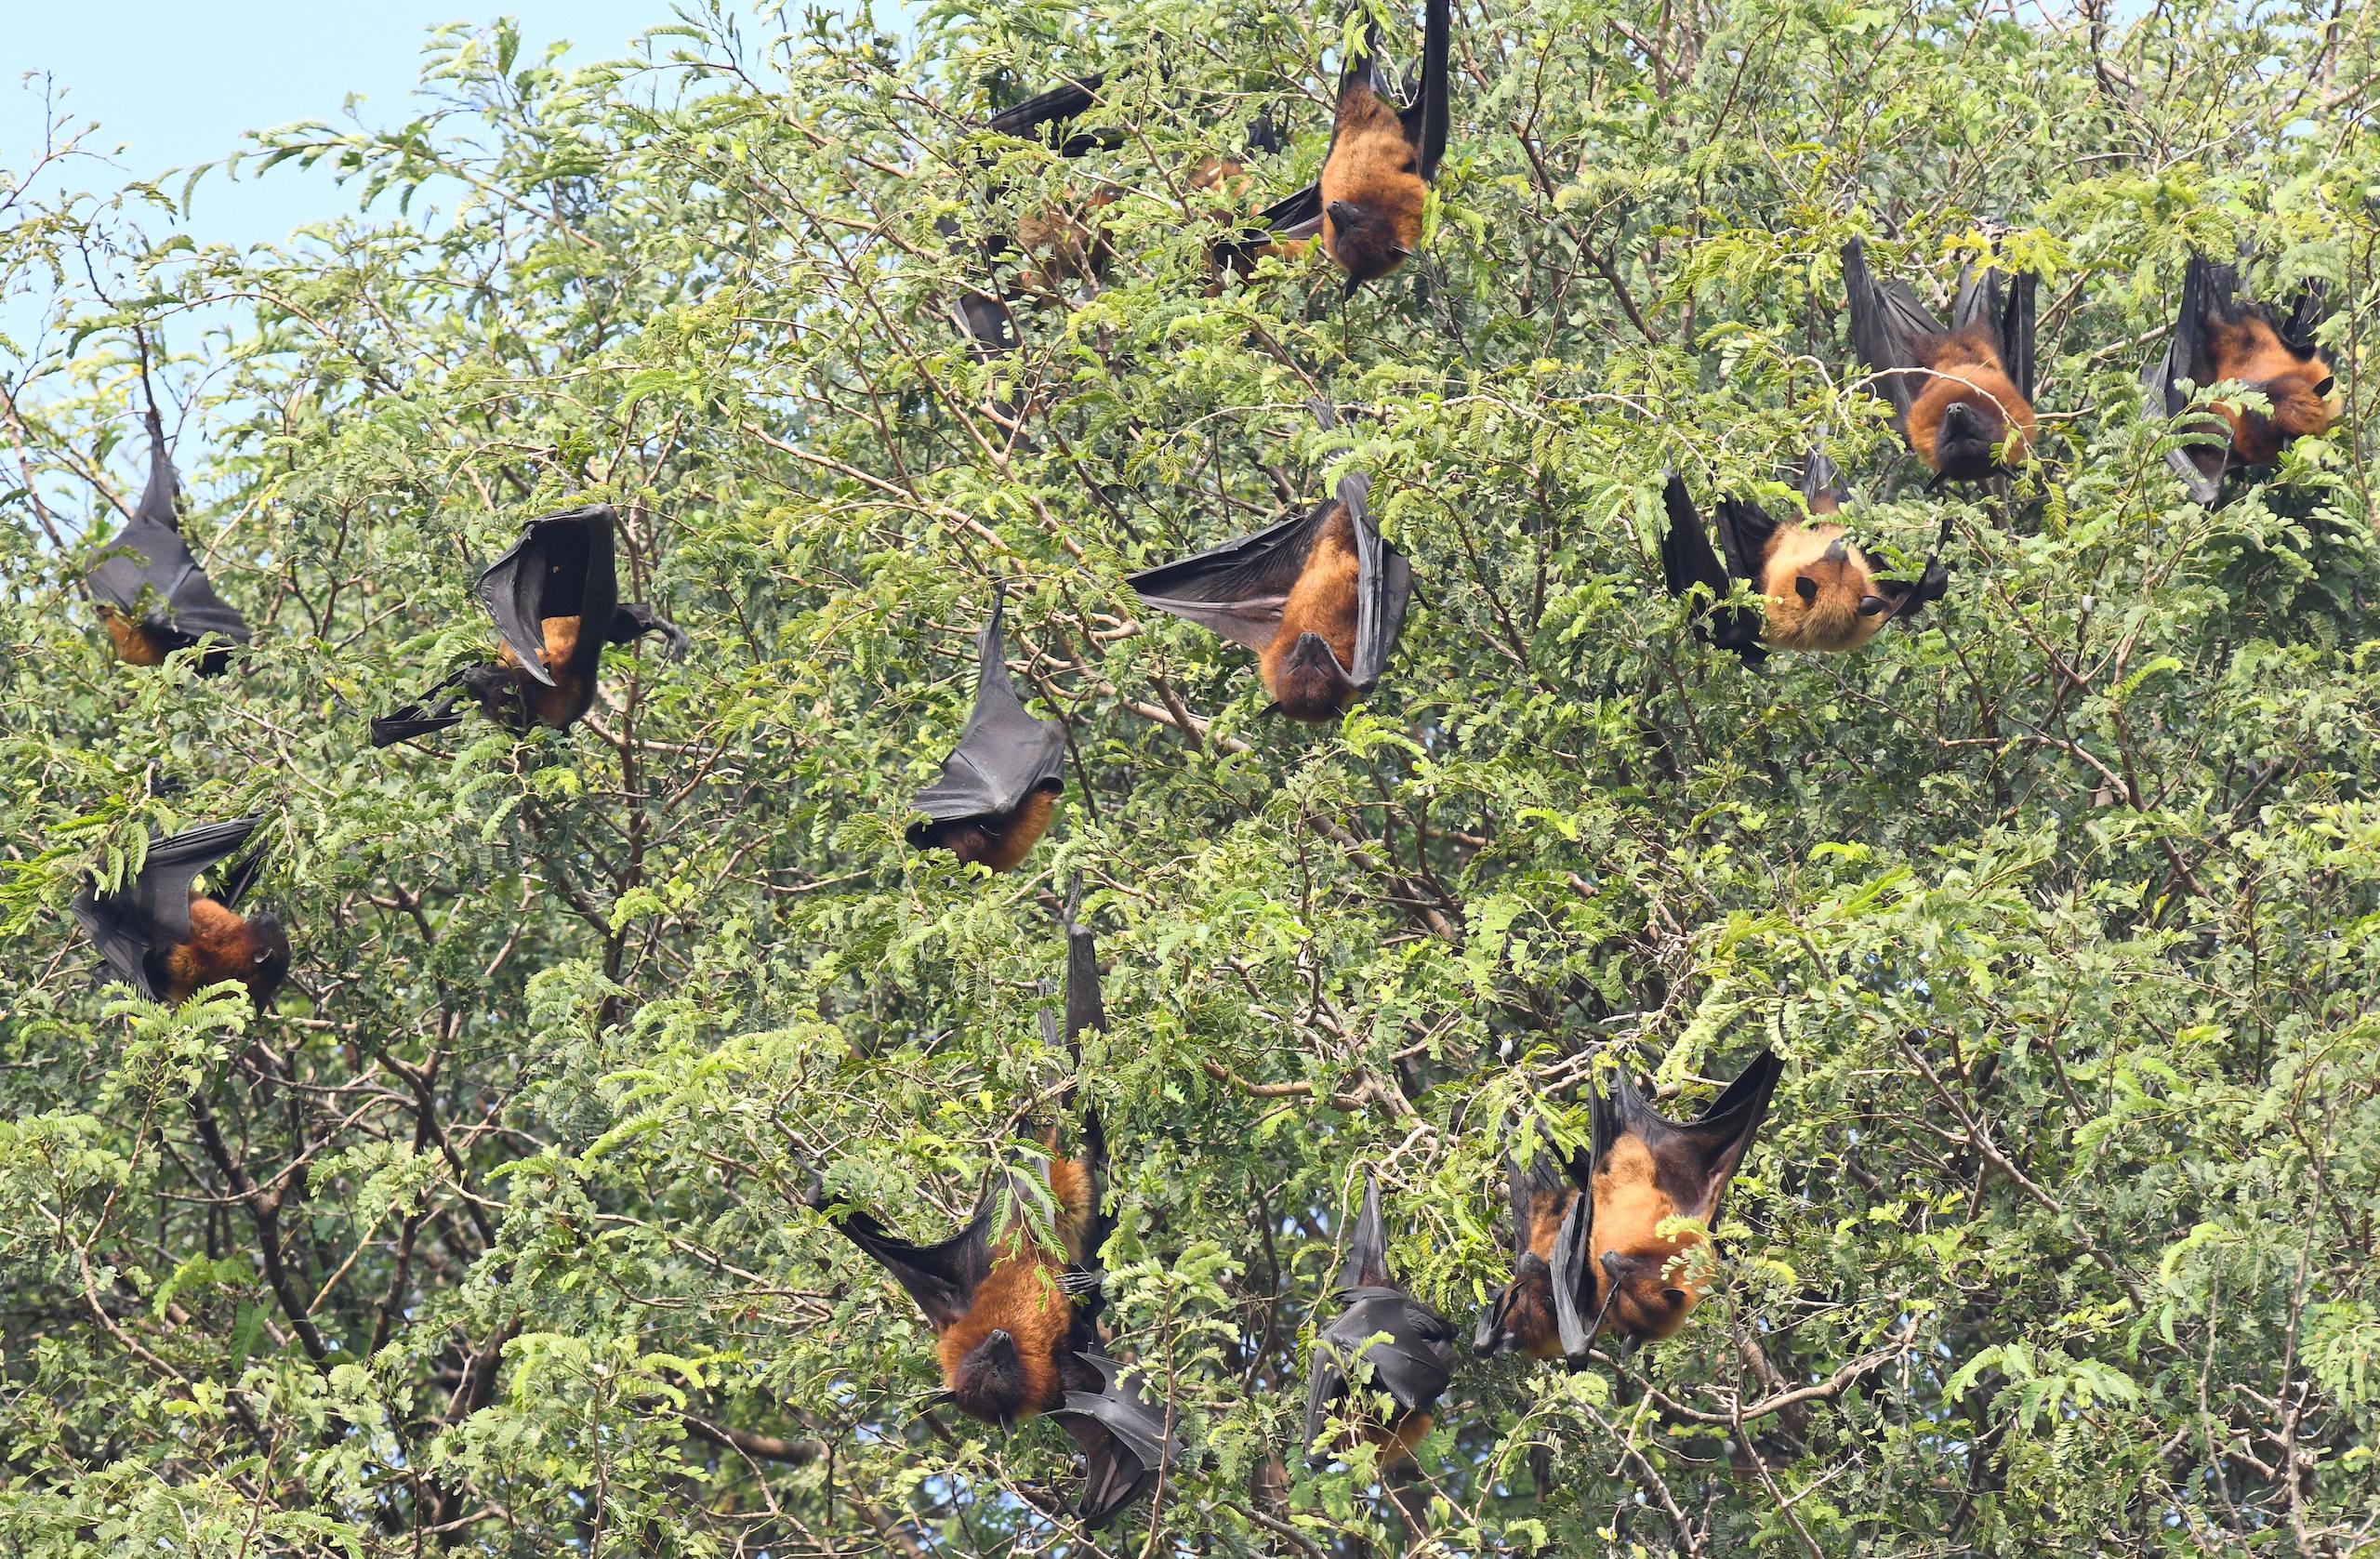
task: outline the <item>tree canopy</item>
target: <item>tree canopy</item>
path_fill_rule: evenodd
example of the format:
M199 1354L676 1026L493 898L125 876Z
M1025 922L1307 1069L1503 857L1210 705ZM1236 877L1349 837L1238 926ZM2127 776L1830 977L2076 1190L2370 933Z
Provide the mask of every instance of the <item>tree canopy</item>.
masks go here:
M1348 298L1326 264L1217 276L1209 244L1321 165L1340 56L1366 15L1190 0L942 0L898 18L682 0L627 58L573 67L502 23L434 34L407 122L262 130L235 165L126 183L71 120L0 164L0 1536L23 1553L1289 1554L2347 1554L2380 1525L2373 1222L2380 1209L2380 659L2366 341L2380 220L2373 13L2308 1L2166 0L2142 15L1937 0L1513 0L1455 8L1452 134L1417 256ZM1624 1066L1688 1114L1766 1044L1785 1060L1770 1116L1720 1213L1706 1299L1679 1335L1607 1368L1465 1358L1409 1470L1309 1463L1298 1438L1306 1355L1367 1171L1378 1177L1397 1275L1461 1328L1509 1274L1502 1160L1530 1120L1582 1142L1589 1090ZM1073 1447L1046 1421L1004 1433L948 1412L918 1309L810 1209L813 1173L920 1239L958 1225L995 1161L1069 1093L1102 1115L1113 1156L1107 1319L1193 1454L1104 1532L1067 1515ZM1356 469L1419 593L1380 686L1331 727L1270 717L1249 653L1138 604L1125 575L1302 509ZM1864 539L1912 562L1950 515L1948 595L1858 654L1738 663L1661 588L1663 478L1783 508L1811 446L1843 467ZM2042 278L2038 458L2005 495L1927 491L1849 348L1839 254L1849 238L1932 300L1988 248ZM623 600L653 601L693 637L687 660L615 649L586 721L518 740L487 722L377 751L364 726L488 641L471 578L535 514L591 501L615 509ZM2139 372L2164 346L2188 256L2251 249L2260 289L2327 282L2344 420L2208 508L2187 499ZM179 827L253 813L295 966L269 1011L218 989L169 1008L105 982L67 904ZM1012 875L960 870L902 835L973 697L973 639L1002 583L1017 685L1066 732L1066 788L1052 835ZM118 664L80 585L146 473L149 390L186 482L183 532L256 637L223 678ZM1022 219L1100 190L1101 274L1020 301L1015 351L976 353L950 314ZM188 205L286 162L337 169L352 208L245 252L180 234ZM979 128L995 110L1092 70L1111 142L1076 159ZM1078 875L1108 1011L1078 1058L1043 1037ZM1419 17L1376 9L1389 58L1410 69Z

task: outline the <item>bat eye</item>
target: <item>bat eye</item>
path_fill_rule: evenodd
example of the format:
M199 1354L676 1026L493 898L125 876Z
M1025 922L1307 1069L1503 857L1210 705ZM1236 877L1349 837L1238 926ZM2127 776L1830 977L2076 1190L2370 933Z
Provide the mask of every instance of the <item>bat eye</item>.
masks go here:
M1859 615L1865 617L1874 616L1886 610L1888 602L1883 598L1872 594L1863 596L1858 604L1857 610Z
M2325 376L2313 389L2313 393L2319 399L2328 399L2334 391L2335 385L2334 376Z
M1794 581L1794 588L1797 594L1804 602L1814 602L1818 593L1817 584L1806 575L1797 575Z

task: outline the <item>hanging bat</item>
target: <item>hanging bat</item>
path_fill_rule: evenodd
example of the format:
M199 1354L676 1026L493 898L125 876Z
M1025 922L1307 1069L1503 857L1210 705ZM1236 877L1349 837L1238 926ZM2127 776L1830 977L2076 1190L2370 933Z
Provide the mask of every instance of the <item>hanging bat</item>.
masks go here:
M1376 1182L1368 1174L1362 1209L1332 1290L1342 1312L1318 1329L1312 1356L1303 1427L1310 1456L1324 1454L1316 1443L1328 1416L1347 1392L1357 1362L1370 1365L1372 1387L1391 1398L1395 1408L1385 1420L1364 1423L1355 1438L1378 1447L1382 1467L1405 1459L1432 1426L1431 1409L1451 1379L1455 1364L1454 1326L1397 1285L1390 1270Z
M1554 1240L1554 1269L1584 1271L1593 1280L1590 1290L1555 1288L1557 1325L1563 1353L1572 1369L1583 1367L1597 1334L1612 1334L1618 1358L1676 1333L1701 1296L1681 1260L1706 1240L1722 1196L1764 1121L1783 1064L1766 1049L1692 1122L1678 1122L1659 1115L1623 1073L1593 1101L1593 1196L1576 1199ZM1660 1226L1671 1218L1694 1220L1702 1226L1663 1235ZM1591 1292L1595 1308L1589 1312L1583 1302Z
M1005 872L1019 865L1049 828L1055 798L1063 792L1064 733L1061 721L1038 720L1026 713L1007 669L1001 628L1007 585L997 585L993 613L977 638L979 678L974 707L936 782L919 793L909 808L926 819L906 828L907 843L919 850L947 849L962 863L979 862L994 872Z
M1242 269L1267 249L1299 244L1318 234L1324 250L1346 275L1345 293L1395 271L1420 244L1427 190L1443 158L1448 131L1448 67L1452 0L1426 0L1423 51L1418 97L1409 107L1392 107L1394 89L1381 62L1378 30L1367 24L1364 48L1343 63L1329 145L1319 181L1257 213L1263 234L1230 240L1218 246L1218 258Z
M1886 622L1907 618L1947 592L1948 572L1938 562L1941 535L1917 583L1884 581L1842 524L1811 520L1777 522L1751 499L1723 497L1717 507L1716 523L1725 562L1712 547L1683 480L1672 474L1663 489L1668 523L1661 548L1665 581L1671 595L1684 598L1697 585L1708 590L1714 608L1704 621L1710 641L1754 666L1765 657L1766 646L1808 651L1847 651L1864 646ZM1811 516L1835 514L1846 495L1831 460L1814 450L1805 462L1803 491ZM1721 606L1736 577L1753 582L1765 603L1762 611Z
M1514 1275L1482 1314L1474 1339L1474 1351L1486 1355L1512 1350L1537 1361L1564 1357L1556 1313L1555 1288L1592 1293L1594 1280L1584 1269L1583 1252L1572 1249L1570 1268L1557 1272L1552 1264L1559 1231L1573 1204L1590 1185L1593 1165L1589 1150L1562 1156L1541 1126L1536 1150L1526 1166L1507 1156L1507 1179L1513 1235Z
M1895 407L1895 425L1935 474L1935 486L1949 481L1979 482L2024 461L2038 426L2034 411L2036 276L2019 273L2009 284L2004 303L1998 270L1962 272L1947 329L1936 320L1903 282L1876 282L1868 269L1862 241L1854 238L1844 249L1843 261L1853 342L1862 361L1880 376L1876 391ZM1994 460L1994 447L2004 450L2004 461Z
M205 985L233 980L245 985L258 1010L264 1011L289 971L292 952L283 923L271 913L240 914L238 904L262 869L256 856L211 882L209 894L196 893L198 879L245 845L260 822L252 816L199 826L151 843L139 873L117 892L101 893L86 887L69 906L115 976L152 1000L178 1006Z
M1010 301L1034 291L1052 291L1068 281L1086 278L1105 262L1104 245L1089 222L1090 214L1119 198L1114 188L1103 184L1087 198L1079 213L1058 205L1022 220L1012 239L1005 234L988 241L981 251L987 270L1016 267L1013 282L997 291L971 289L960 294L953 310L957 322L981 356L1004 353L1018 344ZM1110 127L1078 131L1071 123L1094 105L1104 76L1094 72L1037 95L989 117L984 128L1012 139L1040 141L1063 158L1073 159L1121 144L1122 131ZM961 232L956 222L945 218L937 227L946 241L957 242Z
M1097 1254L1107 1235L1098 1201L1105 1148L1095 1114L1086 1116L1083 1156L1073 1160L1059 1155L1054 1127L1043 1138L1050 1151L1044 1177L1032 1176L1012 1166L1001 1169L965 1225L939 1242L922 1246L899 1239L872 1213L837 1206L821 1188L813 1204L838 1232L881 1265L918 1303L936 1336L936 1353L948 1402L972 1418L1004 1428L1061 1407L1066 1391L1103 1392L1106 1382L1077 1355L1096 1350L1100 1301ZM1028 1203L1047 1207L1064 1248L1063 1258L1035 1241L1023 1210Z
M2198 504L2213 504L2228 470L2274 464L2286 443L2326 431L2338 416L2334 370L2315 341L2315 331L2329 310L2328 289L2314 282L2302 285L2285 314L2241 298L2240 271L2193 254L2188 263L2173 337L2164 353L2143 372L2150 407L2172 418L2188 411L2191 397L2182 381L2201 390L2235 382L2265 395L2270 410L2259 413L2240 403L2217 399L2210 408L2223 418L2222 435L2169 451L2167 458Z
M1277 711L1300 721L1329 722L1376 684L1398 636L1413 589L1408 561L1382 540L1366 508L1369 478L1353 472L1340 481L1332 501L1205 552L1136 574L1128 581L1145 604L1197 624L1259 653L1259 672ZM1329 427L1336 417L1318 406Z
M411 705L370 722L370 742L376 747L455 726L464 718L454 707L468 694L489 719L519 735L538 725L566 730L592 706L603 646L631 643L647 633L662 635L671 659L683 658L688 636L645 603L618 603L614 546L615 511L600 504L549 513L528 522L516 544L480 575L475 588L497 631L496 660L460 668Z
M85 580L119 659L134 666L156 666L177 651L197 647L210 636L221 642L201 654L195 666L199 676L216 676L228 668L231 646L250 643L253 632L243 617L218 597L179 533L175 503L177 476L166 449L161 417L152 406L146 414L151 444L151 473L127 526L108 542Z

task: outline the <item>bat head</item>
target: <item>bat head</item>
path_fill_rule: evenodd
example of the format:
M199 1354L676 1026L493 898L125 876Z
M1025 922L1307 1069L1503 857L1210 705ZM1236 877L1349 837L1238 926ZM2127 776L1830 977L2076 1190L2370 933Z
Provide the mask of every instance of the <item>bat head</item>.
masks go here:
M1930 372L1911 405L1907 421L1910 443L1942 480L1979 482L2003 468L1994 450L2004 449L2006 467L2020 463L2029 450L2036 418L2030 402L2006 374L1986 331L1977 327L1923 342L1917 350Z
M1600 1259L1604 1288L1605 1329L1613 1339L1616 1351L1621 1358L1646 1343L1661 1341L1676 1333L1699 1301L1700 1292L1685 1272L1685 1257L1651 1252L1633 1254L1606 1250Z
M2338 414L2332 398L2336 383L2328 366L2318 359L2285 369L2250 387L2264 394L2269 408L2260 411L2244 403L2220 402L2215 406L2231 425L2233 458L2238 465L2259 466L2275 464L2283 446L2298 438L2325 432Z
M1346 274L1351 285L1382 278L1395 271L1411 253L1419 239L1423 196L1418 175L1410 180L1411 189L1385 188L1361 202L1337 198L1326 203L1322 235L1326 250Z
M266 1007L286 978L292 962L291 945L281 919L270 913L258 913L245 918L248 949L248 967L244 978L255 1005L260 1010Z
M1029 1389L1024 1358L1012 1335L1005 1329L993 1329L959 1361L950 1377L949 1391L954 1406L972 1418L1007 1428L1026 1415Z
M1355 687L1328 643L1320 635L1310 631L1302 634L1270 665L1268 680L1280 712L1291 719L1312 723L1328 723L1337 720L1355 694Z
M1863 646L1889 618L1890 601L1879 589L1870 561L1838 525L1811 525L1780 529L1771 546L1764 588L1767 599L1766 639L1776 645L1802 650L1842 651Z
M1484 1355L1514 1351L1534 1359L1556 1358L1561 1354L1551 1266L1535 1253L1525 1253L1516 1260L1514 1279L1498 1295L1481 1322L1474 1341L1474 1351Z

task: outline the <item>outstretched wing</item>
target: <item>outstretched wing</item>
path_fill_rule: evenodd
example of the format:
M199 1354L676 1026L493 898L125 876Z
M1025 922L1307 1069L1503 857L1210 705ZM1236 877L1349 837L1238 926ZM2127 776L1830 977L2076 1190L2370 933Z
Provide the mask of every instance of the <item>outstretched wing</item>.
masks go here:
M618 604L614 542L614 511L608 505L595 504L545 515L528 522L515 545L480 575L476 588L501 637L531 678L551 686L555 679L544 661L546 619L576 616L582 625L581 654L599 653Z
M1656 1185L1668 1196L1680 1215L1710 1223L1724 1192L1765 1119L1783 1063L1766 1049L1692 1122L1677 1122L1660 1115L1623 1071L1594 1102L1594 1131L1599 1156L1622 1135L1638 1136L1654 1161Z
M1853 344L1860 359L1879 376L1875 391L1896 407L1896 426L1902 426L1921 389L1904 370L1922 366L1914 344L1923 337L1941 334L1943 328L1904 283L1876 281L1867 265L1863 240L1854 239L1844 248L1842 259Z
M873 1214L853 1208L836 1211L832 1198L821 1191L813 1195L813 1207L826 1217L830 1225L884 1268L915 1301L937 1334L966 1315L994 1261L989 1228L997 1198L988 1194L968 1222L954 1234L938 1242L922 1246L898 1238Z
M1284 606L1318 534L1338 506L1336 497L1306 511L1208 550L1133 575L1127 581L1145 605L1196 623L1236 643L1261 652L1278 629Z
M979 677L975 705L955 747L944 761L940 777L914 799L911 810L924 813L929 822L907 829L908 842L922 849L932 823L996 815L1014 810L1033 790L1061 791L1065 733L1060 721L1037 720L1026 712L1007 669L1002 628L1006 585L997 586L993 614L977 637Z
M990 116L985 123L988 129L1020 139L1041 139L1061 155L1071 158L1122 143L1123 132L1111 127L1081 132L1072 131L1067 122L1089 111L1096 102L1098 91L1104 82L1103 73L1091 73L1077 80L1069 80Z

